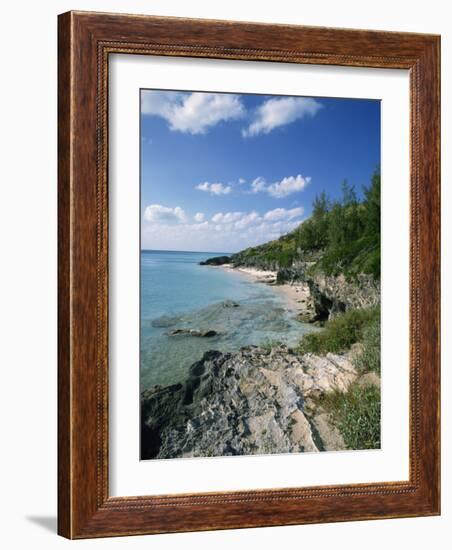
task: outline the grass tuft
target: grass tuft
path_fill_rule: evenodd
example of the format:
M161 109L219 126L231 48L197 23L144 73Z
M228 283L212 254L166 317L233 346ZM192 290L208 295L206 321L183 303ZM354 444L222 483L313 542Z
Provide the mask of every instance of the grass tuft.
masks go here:
M302 353L311 352L319 354L324 354L328 352L340 352L348 350L353 343L360 342L362 346L362 351L354 360L355 367L362 374L372 371L380 374L380 308L371 309L351 310L327 322L322 332L305 335L300 344L299 349ZM361 386L355 382L345 393L339 392L332 392L324 394L318 398L319 404L329 413L332 420L341 433L347 448L356 450L361 449L373 449L380 448L380 388L374 385L368 386Z
M364 329L362 333L363 352L355 359L355 365L358 370L362 372L367 372L371 371L380 374L381 351L381 335L380 320L379 317L371 322Z
M379 325L380 312L379 308L370 308L366 309L355 309L344 313L326 322L325 326L323 331L305 335L302 339L297 349L299 353L308 353L325 354L329 352L340 352L348 350L353 344L362 340L368 327L376 323Z
M354 383L346 393L334 392L323 394L319 401L326 411L330 413L333 421L341 433L347 448L355 450L380 448L380 414L381 410L380 395L380 388L376 386L361 387Z

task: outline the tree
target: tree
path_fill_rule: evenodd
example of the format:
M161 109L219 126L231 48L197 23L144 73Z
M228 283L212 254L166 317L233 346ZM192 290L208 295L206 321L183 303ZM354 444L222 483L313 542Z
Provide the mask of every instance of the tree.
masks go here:
M380 235L381 213L381 178L379 170L376 170L372 177L370 186L364 188L366 212L365 226L366 234L371 235Z
M312 217L315 219L323 219L327 214L330 208L330 201L328 197L324 191L322 193L316 196L313 202L313 212Z
M353 185L349 185L347 180L345 179L344 178L342 185L342 205L347 207L348 206L356 205L358 201L357 198L355 190Z
M348 277L355 277L361 273L371 273L378 279L380 275L380 174L377 169L372 176L369 187L364 187L364 200L358 199L354 186L345 181L342 185L342 198L333 202L324 191L316 196L312 205L312 215L294 230L276 240L257 247L248 249L246 256L242 253L242 259L249 265L256 265L273 269L280 267L288 267L299 261L315 261L317 268L328 274L344 273Z
M328 216L331 205L330 200L324 191L321 194L316 196L313 202L313 211L310 222L310 228L311 236L310 243L313 248L319 249L327 246L329 238L328 233Z

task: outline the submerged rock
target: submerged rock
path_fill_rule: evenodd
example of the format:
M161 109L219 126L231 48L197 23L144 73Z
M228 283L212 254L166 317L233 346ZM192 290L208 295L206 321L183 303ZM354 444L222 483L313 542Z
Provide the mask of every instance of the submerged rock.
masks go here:
M225 308L235 308L240 306L240 304L239 303L232 300L224 300L222 303L222 307Z
M168 328L180 322L180 318L175 316L172 316L164 315L160 317L151 321L151 326L157 328Z
M142 427L142 458L166 458L297 452L312 452L345 448L341 437L333 427L324 411L313 405L316 401L312 399L330 391L346 391L358 375L347 355L328 354L325 358L309 354L299 356L283 345L269 350L249 345L234 354L211 351L205 353L202 359L192 365L186 383L165 387L157 386L143 392L141 397Z
M217 336L218 332L212 329L205 330L203 331L192 329L178 328L168 333L169 336L175 336L179 335L186 336L201 337L205 337L209 338L210 337Z

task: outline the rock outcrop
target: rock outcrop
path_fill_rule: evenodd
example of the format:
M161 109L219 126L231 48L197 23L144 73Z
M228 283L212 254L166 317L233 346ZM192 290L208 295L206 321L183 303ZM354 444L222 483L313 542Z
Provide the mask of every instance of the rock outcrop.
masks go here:
M167 387L156 386L143 392L141 398L142 458L164 458L298 452L345 449L342 438L330 421L329 415L318 406L316 398L325 392L346 391L358 376L349 355L328 354L324 357L307 354L299 356L283 345L270 350L253 346L244 348L235 354L207 351L201 360L191 366L187 382Z
M216 266L218 266L230 263L230 257L228 256L216 256L218 257L213 257L208 259L204 261L201 261L199 265Z
M323 274L316 274L308 282L310 289L315 301L318 315L324 315L328 314L328 318L332 318L336 314L352 309L357 309L374 307L380 305L380 281L375 280L373 276L368 274L363 274L359 275L352 281L348 281L343 274L336 276L327 276Z
M277 267L276 281L273 275L267 280L263 277L258 281L273 284L298 284L304 300L300 300L300 310L299 321L306 322L325 321L350 309L375 307L380 304L380 280L375 278L370 274L359 274L350 281L342 274L335 276L326 274L313 268L317 262L299 261L288 267ZM224 256L210 258L200 265L221 265L230 263L234 267L247 267L246 261L239 253L230 257ZM251 267L256 268L256 261L254 257ZM268 267L266 263L262 270Z
M373 307L380 305L380 281L369 274L359 274L353 280L349 280L342 274L337 276L329 275L310 269L312 264L305 262L299 262L290 268L282 268L278 271L277 280L278 284L289 283L299 283L306 289L306 313L299 319L306 322L323 321L333 318L337 314L352 309Z

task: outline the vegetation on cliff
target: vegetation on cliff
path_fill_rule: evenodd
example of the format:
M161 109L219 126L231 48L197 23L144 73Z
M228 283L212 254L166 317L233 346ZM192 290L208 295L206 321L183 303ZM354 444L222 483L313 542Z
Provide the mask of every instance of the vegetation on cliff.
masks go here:
M318 354L324 354L330 352L343 352L349 349L354 343L372 339L374 332L373 327L379 325L380 311L378 307L365 309L354 309L341 314L326 322L323 331L306 334L301 341L298 347L299 353L306 353L310 352Z
M362 377L367 375L370 381L379 380L380 366L380 308L368 308L370 309L351 310L326 322L324 330L318 333L309 334L304 336L300 343L298 351L302 353L313 352L323 355L332 352L348 351L354 344L358 344L359 350L354 356L353 364ZM379 386L373 383L367 385L355 382L344 392L334 391L322 394L318 400L318 405L327 411L335 426L339 429L348 449L374 449L380 447L380 416L381 402Z
M337 275L343 273L348 278L353 278L360 274L371 274L378 280L380 276L380 173L375 171L368 187L364 188L364 200L358 200L354 187L344 182L342 187L343 199L332 201L324 192L314 199L312 216L300 224L296 229L274 241L255 247L249 248L231 256L232 263L237 266L251 266L262 269L271 269L275 270L292 266L296 261L311 262L313 270L320 270L329 275Z
M362 386L355 382L345 393L335 391L323 394L318 403L330 414L334 424L339 430L348 449L380 449L380 416L381 412L380 387L376 385Z

